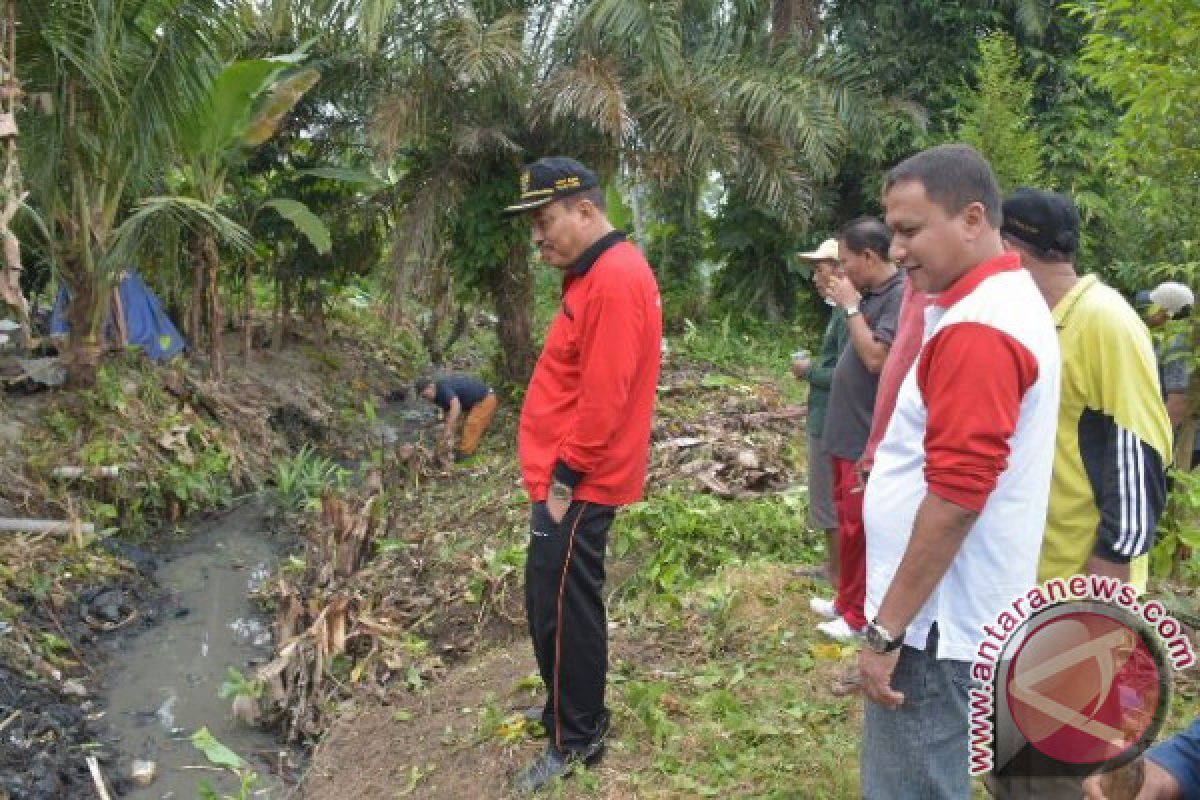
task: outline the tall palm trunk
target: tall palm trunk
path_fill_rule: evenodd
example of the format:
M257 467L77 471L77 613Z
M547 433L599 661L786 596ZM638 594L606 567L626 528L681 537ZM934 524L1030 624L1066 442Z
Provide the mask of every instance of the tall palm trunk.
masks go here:
M67 374L67 386L74 388L86 388L95 384L98 367L103 353L102 330L107 293L97 282L94 275L78 260L71 260L64 265L64 279L67 285L69 300L66 311L69 333L67 352L64 360Z
M285 348L285 340L289 330L290 312L292 300L292 290L291 283L284 279L282 272L283 268L282 264L276 264L276 294L277 310L275 332L272 343L274 351L279 352Z
M0 278L0 300L12 307L17 313L21 336L20 346L25 351L31 346L32 336L28 303L22 291L20 280L22 272L19 241L9 226L28 193L24 191L17 148L16 113L20 90L16 75L16 13L14 0L7 0L4 5L3 34L4 55L1 62L7 78L4 88L2 125L4 137L5 159L4 173L0 193L4 196L0 216L0 243L3 255L3 274Z
M252 359L253 333L252 319L253 309L252 274L253 255L247 254L244 259L244 266L243 289L244 293L243 302L242 339L242 356L244 365L249 365Z
M533 276L528 259L528 250L524 243L512 245L506 262L490 272L488 282L497 317L497 335L500 346L500 376L504 382L522 385L530 379L537 356L532 335Z
M215 236L211 231L205 231L194 241L192 254L193 266L193 284L191 305L188 317L189 334L193 353L197 354L207 349L209 360L209 377L217 381L223 376L223 353L221 345L221 315L218 291L219 253Z
M771 7L772 32L771 41L772 45L778 45L795 33L814 39L820 25L820 3L813 0L772 0Z
M210 232L205 232L202 237L202 252L205 274L206 307L210 341L210 376L215 380L220 380L223 376L222 324L219 291L219 273L220 259L215 236Z
M203 303L205 270L204 266L202 249L199 245L193 242L191 256L193 274L192 297L188 310L187 321L188 334L192 355L194 356L202 352L203 332Z

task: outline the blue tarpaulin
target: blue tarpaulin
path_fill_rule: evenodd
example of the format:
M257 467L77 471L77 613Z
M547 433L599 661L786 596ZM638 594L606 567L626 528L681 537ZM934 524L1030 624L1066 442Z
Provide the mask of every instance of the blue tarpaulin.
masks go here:
M171 320L162 308L160 301L133 268L126 270L119 286L119 292L127 337L127 346L137 346L155 361L166 361L181 352L185 346L184 340ZM64 286L60 291L53 310L50 328L51 335L66 335L68 331L66 312L68 295ZM110 342L116 340L115 329L110 317L104 325L105 340Z

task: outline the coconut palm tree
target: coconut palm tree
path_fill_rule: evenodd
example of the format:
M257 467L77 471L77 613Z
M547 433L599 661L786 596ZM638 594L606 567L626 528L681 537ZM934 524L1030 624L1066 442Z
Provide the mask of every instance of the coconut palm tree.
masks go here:
M176 153L183 121L205 98L220 67L222 44L233 38L235 17L224 0L18 0L19 35L17 49L22 55L22 82L27 101L20 120L26 132L24 162L31 192L30 205L38 210L44 239L40 244L70 293L68 375L76 385L92 382L102 349L100 337L109 290L121 271L132 262L151 219L167 212L194 223L201 220L231 239L245 244L245 234L204 204L159 196L139 203L140 199L153 194L159 178Z

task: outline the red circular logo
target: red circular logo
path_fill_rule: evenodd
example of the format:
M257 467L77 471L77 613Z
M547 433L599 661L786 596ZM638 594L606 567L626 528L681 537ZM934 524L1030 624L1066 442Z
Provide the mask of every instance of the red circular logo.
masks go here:
M1063 613L1034 626L1013 657L1005 689L1011 718L1024 737L1043 754L1067 764L1095 764L1117 758L1145 740L1159 717L1160 701L1166 701L1161 664L1138 631L1112 613L1079 610Z

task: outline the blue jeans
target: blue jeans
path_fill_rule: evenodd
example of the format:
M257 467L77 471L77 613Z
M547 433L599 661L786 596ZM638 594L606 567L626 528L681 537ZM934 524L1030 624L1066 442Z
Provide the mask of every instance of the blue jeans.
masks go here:
M897 711L887 710L868 700L866 704L861 762L862 796L868 800L969 800L972 792L969 771L969 689L972 685L970 661L936 660L937 625L930 632L925 651L903 646L892 681L892 687L906 695L904 703Z

